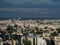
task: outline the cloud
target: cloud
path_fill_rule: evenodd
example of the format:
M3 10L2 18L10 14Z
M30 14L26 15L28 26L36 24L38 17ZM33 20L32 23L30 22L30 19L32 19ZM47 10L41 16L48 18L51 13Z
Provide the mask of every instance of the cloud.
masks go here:
M35 17L40 18L41 17L42 18L47 17L45 18L49 17L47 18L52 17L57 17L55 18L60 17L60 9L49 9L37 8L0 8L0 17L4 17L8 18L13 17L24 17L22 18L27 17L29 18L30 16L32 18L33 17L37 18Z
M51 1L49 0L5 0L5 2L11 2L13 4L23 4L28 2L34 4L45 3L49 3Z
M8 11L19 12L26 12L37 13L45 14L46 13L56 13L60 12L60 9L49 9L37 8L0 8L0 11Z
M59 4L60 0L50 0L53 2L57 3L58 2Z
M59 0L4 0L5 3L8 3L6 5L9 4L7 7L9 7L9 5L10 5L10 7L43 7L44 6L44 8L50 6L50 7L54 7L55 8L55 7L59 7L60 6L60 3L59 3L60 1ZM11 5L10 4L11 4ZM12 6L13 5L13 6ZM55 6L55 7L54 7Z

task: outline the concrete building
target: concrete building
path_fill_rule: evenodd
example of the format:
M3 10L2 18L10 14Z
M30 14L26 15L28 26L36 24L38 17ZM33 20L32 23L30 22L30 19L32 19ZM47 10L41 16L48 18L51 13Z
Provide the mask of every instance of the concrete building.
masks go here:
M55 37L55 45L60 45L60 37Z
M40 37L41 38L37 38L37 45L47 45L45 40L44 39Z
M0 36L0 45L3 45L3 40Z

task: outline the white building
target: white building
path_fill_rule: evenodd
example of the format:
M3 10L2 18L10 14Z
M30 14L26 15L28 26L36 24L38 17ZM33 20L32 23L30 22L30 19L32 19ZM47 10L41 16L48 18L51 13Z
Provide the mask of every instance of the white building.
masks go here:
M37 38L37 45L47 45L45 40L41 37L42 38Z

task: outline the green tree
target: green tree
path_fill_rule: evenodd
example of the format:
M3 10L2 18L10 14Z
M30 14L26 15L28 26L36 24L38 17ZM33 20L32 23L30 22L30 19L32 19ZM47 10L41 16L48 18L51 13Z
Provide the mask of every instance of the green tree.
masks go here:
M17 32L18 26L17 24L14 24L15 29L16 27L15 31Z
M23 41L24 45L31 45L31 41L29 40L27 40L23 39Z
M12 41L12 45L13 45L13 34L12 33L16 30L13 28L14 27L9 25L6 30L7 31L11 38L10 38Z
M7 33L11 33L16 30L13 28L14 27L9 25L6 30L9 32Z
M53 36L58 36L58 33L54 32L50 34Z
M56 29L59 34L60 32L60 28L58 28Z

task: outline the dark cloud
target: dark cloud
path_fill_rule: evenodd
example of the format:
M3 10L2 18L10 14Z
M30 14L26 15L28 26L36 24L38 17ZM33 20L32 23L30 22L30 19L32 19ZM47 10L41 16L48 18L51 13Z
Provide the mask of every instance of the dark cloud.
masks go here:
M45 13L51 13L60 12L60 9L49 9L37 8L0 8L0 11L11 11L15 12L13 11L18 12L27 12L38 13L42 13L40 14Z
M5 2L11 2L11 3L16 5L19 4L23 4L28 2L34 4L45 3L49 3L51 1L49 0L5 0Z
M51 0L52 2L59 3L60 1L60 0Z
M59 4L60 0L3 0L5 1L1 0L0 1L0 7L4 7L5 8L0 8L0 17L20 17L20 16L25 17L44 17L42 18L47 17L58 17L56 16L60 17L60 2ZM42 3L43 3L43 4L42 5ZM1 4L2 4L2 5L1 6ZM11 7L11 8L10 9L10 7ZM15 9L15 7L16 7L16 8ZM21 8L22 7L24 8ZM28 7L29 7L29 8L28 9ZM31 7L32 7L32 8L31 9ZM6 16L4 16L4 15L5 15Z

